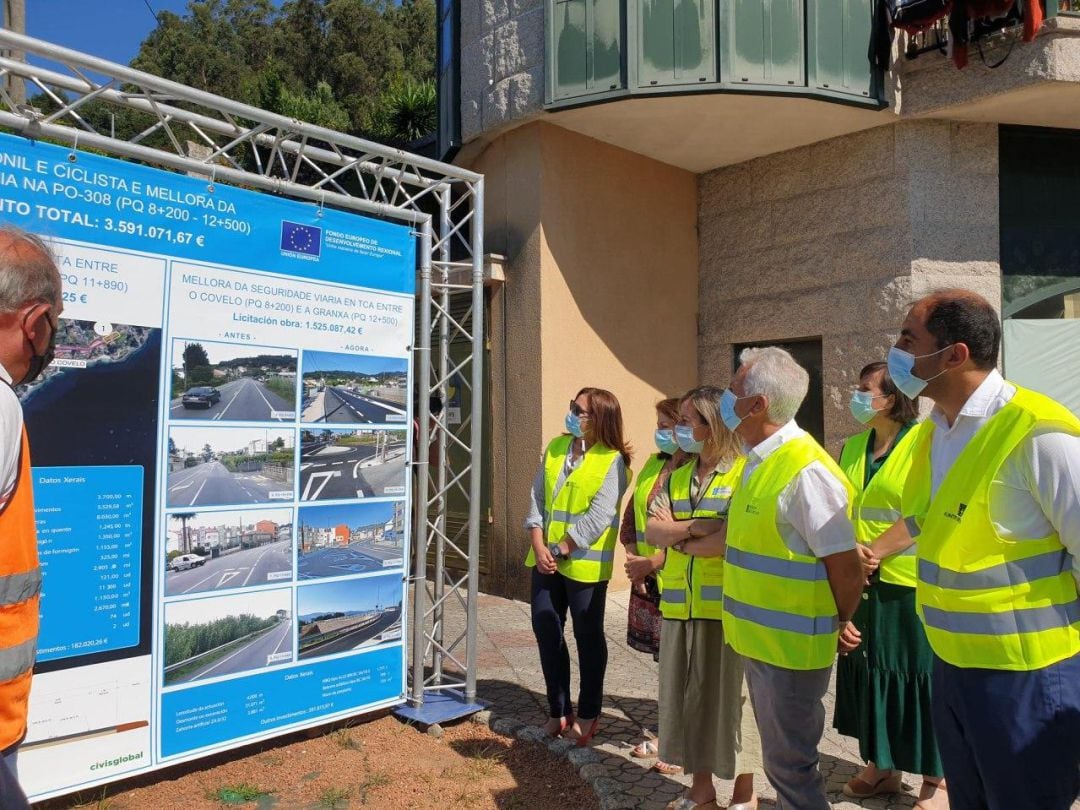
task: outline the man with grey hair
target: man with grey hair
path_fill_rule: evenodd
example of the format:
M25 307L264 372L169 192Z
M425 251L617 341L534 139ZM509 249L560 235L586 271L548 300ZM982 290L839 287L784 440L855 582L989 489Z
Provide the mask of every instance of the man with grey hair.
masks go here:
M829 807L818 765L818 748L826 720L823 702L839 641L845 652L858 644L857 632L847 627L861 596L864 578L850 516L851 486L831 456L793 420L808 390L809 375L787 352L777 347L744 349L740 367L719 406L724 423L743 440L748 456L740 486L735 490L728 513L723 620L727 643L745 659L745 670L759 729L766 775L776 790L780 810L825 810Z
M20 403L12 387L34 381L52 360L59 318L63 308L60 275L49 248L38 238L13 227L0 227L0 377L6 385L0 385L0 758L0 809L30 807L17 782L16 762L18 747L26 733L28 702L37 642L41 580L34 517L29 450Z

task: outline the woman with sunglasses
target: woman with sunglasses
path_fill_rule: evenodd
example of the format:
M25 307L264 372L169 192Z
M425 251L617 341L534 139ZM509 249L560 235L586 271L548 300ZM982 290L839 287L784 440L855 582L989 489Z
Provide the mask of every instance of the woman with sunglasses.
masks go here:
M861 756L868 764L842 788L845 795L857 799L900 792L902 771L920 774L924 777L915 810L945 810L949 805L944 783L942 763L933 729L930 690L933 656L915 608L916 556L906 532L901 533L906 547L897 545L889 528L901 518L901 493L911 467L917 405L896 387L884 362L874 362L862 369L849 406L853 417L868 428L845 442L839 462L857 492L853 505L853 521L868 580L861 604L840 636L841 653L836 672L836 702L833 725L841 734L858 739Z
M619 506L628 484L630 451L625 441L620 403L612 393L598 388L582 388L571 402L565 421L567 431L550 442L533 484L525 526L532 544L524 564L533 569L531 576L532 623L538 645L549 705L549 719L545 727L552 737L564 734L581 746L589 744L598 729L607 659L604 619L607 585L612 575L619 523ZM580 681L576 716L570 694L570 660L563 630L569 610L578 651Z

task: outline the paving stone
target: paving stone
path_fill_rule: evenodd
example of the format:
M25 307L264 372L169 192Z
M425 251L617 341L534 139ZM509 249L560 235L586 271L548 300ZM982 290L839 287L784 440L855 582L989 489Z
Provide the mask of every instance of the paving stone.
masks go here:
M492 723L491 728L495 733L511 737L515 736L519 730L525 727L525 724L513 718L505 717L499 717Z
M567 758L576 768L589 763L601 762L602 758L597 752L590 748L575 748L567 753Z
M529 725L524 725L516 731L514 735L517 739L528 742L534 742L546 745L550 738L545 730L541 727Z
M548 749L558 756L564 756L576 747L576 743L572 740L564 738L556 738L548 741Z

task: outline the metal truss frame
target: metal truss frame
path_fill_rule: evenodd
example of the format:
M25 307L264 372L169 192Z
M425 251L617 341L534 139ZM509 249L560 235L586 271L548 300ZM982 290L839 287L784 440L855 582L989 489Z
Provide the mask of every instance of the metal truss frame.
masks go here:
M0 126L29 137L84 147L127 159L263 191L408 224L418 241L417 296L419 330L414 352L417 439L414 446L413 552L409 706L418 709L433 692L467 704L475 704L483 382L483 176L454 166L265 111L5 29L0 29ZM88 110L101 106L138 113L147 126L132 137L121 138L90 123ZM429 395L438 393L446 403L451 380L463 381L472 407L457 426L448 424L446 408L437 417L429 412ZM447 504L450 493L460 493L468 505L468 521L455 531L448 530ZM465 630L447 637L444 615L454 600L466 616ZM452 359L449 348L453 342L472 345L468 356ZM31 102L23 103L8 88L21 81ZM9 54L55 63L61 69L40 67ZM433 447L439 463L431 470L426 449ZM432 551L435 559L430 579L427 560ZM35 97L47 110L34 108Z

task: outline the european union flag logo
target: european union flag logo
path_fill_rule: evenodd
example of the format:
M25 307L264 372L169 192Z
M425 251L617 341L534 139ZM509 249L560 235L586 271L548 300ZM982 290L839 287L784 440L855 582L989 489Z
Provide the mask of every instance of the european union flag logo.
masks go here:
M282 221L280 244L280 249L285 252L308 255L319 258L321 251L321 228L288 221Z

